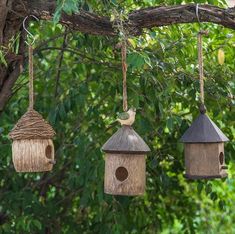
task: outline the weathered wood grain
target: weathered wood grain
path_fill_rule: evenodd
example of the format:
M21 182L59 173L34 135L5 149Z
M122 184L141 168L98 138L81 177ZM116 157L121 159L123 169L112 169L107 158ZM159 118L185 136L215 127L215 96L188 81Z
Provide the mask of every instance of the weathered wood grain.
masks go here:
M131 126L123 125L122 126L103 146L102 149L104 152L115 153L139 154L144 154L148 152L150 152L150 148L148 146L143 140L134 130Z
M224 143L186 143L185 146L185 161L186 173L186 177L192 179L201 179L205 178L206 179L227 177L227 176L224 158L221 165L219 154L220 156L221 152L224 156Z
M105 193L115 195L122 195L131 196L142 195L145 191L145 183L146 179L145 170L146 170L145 155L140 155L118 154L112 154L108 153L105 157L105 170L104 189ZM128 177L123 181L119 180L116 175L116 170L120 167L125 167L128 173Z

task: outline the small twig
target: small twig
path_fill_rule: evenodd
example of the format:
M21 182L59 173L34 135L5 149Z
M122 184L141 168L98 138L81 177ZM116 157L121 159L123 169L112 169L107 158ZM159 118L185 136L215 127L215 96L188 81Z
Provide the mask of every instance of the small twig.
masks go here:
M68 47L64 49L64 51L72 53L77 55L85 59L87 59L96 63L96 64L105 65L106 65L113 68L119 68L120 66L120 64L118 64L115 66L116 65L110 66L110 63L106 62L102 62L88 56L83 53L76 50L74 50L70 48L69 49ZM62 48L56 47L48 47L40 49L40 51L49 50L62 50Z

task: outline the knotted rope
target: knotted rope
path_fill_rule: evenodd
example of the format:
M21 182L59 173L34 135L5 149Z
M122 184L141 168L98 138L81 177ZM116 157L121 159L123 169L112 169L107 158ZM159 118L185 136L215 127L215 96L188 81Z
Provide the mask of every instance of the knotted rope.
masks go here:
M55 134L54 130L53 129L43 118L38 112L33 109L34 108L33 77L33 49L31 44L29 44L28 56L29 60L29 106L28 110L21 118L17 123L10 133L9 135L12 140L31 139L51 139Z
M29 45L28 50L29 66L29 110L33 110L34 106L34 98L33 81L33 49L32 45Z
M205 113L206 112L206 108L204 102L204 82L203 65L203 54L202 41L202 37L203 35L207 35L209 33L206 31L199 31L198 36L198 55L199 73L200 91L200 108L199 108L201 113Z
M127 92L127 78L126 80L127 72L126 55L126 44L127 44L126 40L123 40L122 43L121 53L122 55L122 65L123 81L123 110L126 111L128 110Z

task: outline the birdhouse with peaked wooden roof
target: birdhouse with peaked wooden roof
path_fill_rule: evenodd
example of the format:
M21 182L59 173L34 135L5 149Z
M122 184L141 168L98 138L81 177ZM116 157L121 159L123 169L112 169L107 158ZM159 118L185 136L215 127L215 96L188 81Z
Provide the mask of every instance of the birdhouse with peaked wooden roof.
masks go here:
M26 112L21 118L10 133L9 136L13 140L12 149L13 163L15 168L17 172L37 172L48 171L52 170L53 164L55 163L54 158L54 147L52 139L55 134L53 129L43 118L38 112L32 109Z
M224 142L228 141L228 139L216 125L204 112L201 113L188 130L184 134L180 140L185 144L184 150L185 158L186 174L186 178L193 179L203 179L222 178L227 176L224 154Z
M105 193L109 194L118 195L131 195L129 196L142 195L145 190L145 183L146 177L145 172L146 168L145 157L150 150L148 146L138 134L134 130L131 126L127 125L122 125L122 127L103 145L102 149L105 153L105 176L104 183Z

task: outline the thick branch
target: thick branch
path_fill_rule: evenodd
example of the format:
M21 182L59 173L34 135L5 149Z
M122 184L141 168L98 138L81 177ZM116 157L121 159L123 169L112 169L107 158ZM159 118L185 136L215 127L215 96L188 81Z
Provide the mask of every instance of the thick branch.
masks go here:
M129 14L129 21L125 23L129 26L131 34L136 35L140 35L143 29L148 28L171 25L171 24L190 23L198 22L195 12L196 4L187 4L185 5L162 6L147 8L134 11ZM69 16L70 15L63 14L60 22L68 26L73 29L86 33L98 35L108 35L112 36L116 34L108 17L99 16L90 12L80 11L80 13ZM209 22L219 24L225 27L235 29L235 8L224 9L211 5L199 5L199 17L201 22ZM51 19L55 10L55 1L31 0L33 1L23 1L26 7L30 13L35 15L41 19Z
M20 27L25 16L31 14L35 14L39 19L49 20L52 18L56 7L56 0L50 0L0 0L0 45L4 46L8 45L9 40L20 32ZM185 4L187 5L165 6L161 6L137 10L130 13L129 16L129 20L124 23L128 26L130 34L135 35L140 35L145 28L149 29L155 27L184 23L193 23L198 21L195 13L196 5L194 4ZM80 13L71 15L62 14L61 23L75 30L86 33L97 35L102 35L115 36L116 33L108 17L96 15L96 14L84 11L80 11ZM12 94L12 88L20 73L20 64L18 55L7 54L6 58L8 67L0 64L0 112L2 111L7 101ZM199 5L199 17L201 22L209 22L218 24L228 28L235 29L235 8L224 9L210 5ZM19 52L23 57L24 53L24 48Z

